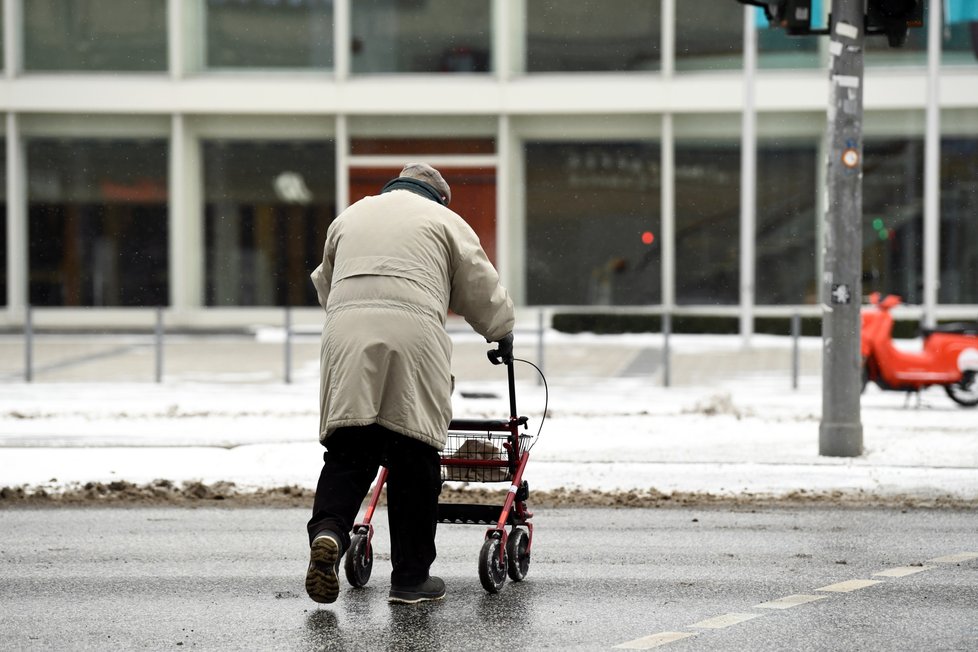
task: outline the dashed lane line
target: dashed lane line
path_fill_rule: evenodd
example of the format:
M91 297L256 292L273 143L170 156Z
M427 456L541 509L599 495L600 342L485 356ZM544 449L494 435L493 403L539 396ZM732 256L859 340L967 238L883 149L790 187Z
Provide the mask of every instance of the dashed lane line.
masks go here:
M762 614L750 613L729 613L697 622L687 627L694 628L721 629L763 616Z
M871 586L881 583L881 580L855 579L837 583L816 589L816 591L831 592L850 592Z
M696 636L696 633L666 631L616 645L613 649L651 649L677 641ZM824 599L830 596L821 595L795 594L756 605L752 609L769 609L782 610ZM728 613L687 626L708 629L721 629L759 617L762 614L746 613ZM825 586L814 590L829 593L846 593L869 587L883 582L879 580L854 579ZM900 578L936 568L938 566L919 564L920 565L895 567L874 573L874 577ZM928 564L949 564L978 559L978 552L967 551L938 557L928 560Z
M897 567L878 572L873 574L874 577L886 577L899 578L936 568L935 566L919 565L921 566L907 566Z
M756 605L752 608L771 609L786 609L809 603L827 598L829 596L819 595L795 594Z
M958 563L978 558L978 552L963 552L955 554L943 556L928 560L928 563Z
M696 636L696 633L680 632L661 632L655 634L623 643L614 647L614 649L632 649L641 650L650 649L687 638Z

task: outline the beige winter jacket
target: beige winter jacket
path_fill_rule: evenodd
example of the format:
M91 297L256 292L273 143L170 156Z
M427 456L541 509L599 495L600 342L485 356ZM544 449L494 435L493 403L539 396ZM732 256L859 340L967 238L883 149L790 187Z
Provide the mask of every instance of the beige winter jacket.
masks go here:
M322 264L311 275L326 314L322 337L321 360L320 440L324 442L337 427L378 424L443 450L451 415L451 342L444 328L449 309L462 316L487 341L498 341L514 329L514 306L470 226L452 210L407 190L395 190L360 200L341 213L328 229Z

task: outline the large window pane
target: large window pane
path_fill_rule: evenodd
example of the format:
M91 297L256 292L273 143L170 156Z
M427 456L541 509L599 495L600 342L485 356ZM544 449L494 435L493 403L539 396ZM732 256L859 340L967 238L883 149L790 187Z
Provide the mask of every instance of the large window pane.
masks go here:
M526 204L527 298L530 305L645 305L661 303L660 210L660 146L653 141L630 142L568 143L527 143L526 148Z
M864 147L863 214L863 294L879 291L883 293L900 295L906 303L920 303L922 299L922 200L923 178L923 139L897 139L867 138Z
M603 0L599 2L570 2L555 0L531 0L526 3L526 67L528 72L574 72L656 70L660 68L660 3L656 0Z
M675 163L676 246L676 298L678 304L737 304L739 300L739 211L740 143L687 143L679 141L676 146Z
M677 70L700 70L739 69L742 65L743 37L743 5L733 2L719 2L711 3L708 11L704 11L701 3L685 1L676 3L676 60L675 65Z
M23 2L24 24L24 66L27 71L163 71L167 69L166 0L28 0Z
M333 0L290 0L286 2L270 2L266 0L206 0L206 66L211 68L320 69L331 69L333 65Z
M27 140L30 289L30 302L35 305L54 306L154 306L167 304L168 243L167 228L167 145L165 140L39 139Z
M816 225L819 217L816 213L816 196L817 148L814 143L798 143L771 141L760 141L757 152L755 293L757 304L773 305L816 303L818 296L816 277Z
M205 201L206 305L221 306L319 305L308 275L321 261L326 231L335 215L335 147L331 141L257 142L214 140L203 143Z
M944 138L942 142L941 175L941 200L940 275L939 300L944 303L978 303L978 136Z
M351 3L352 21L352 71L356 73L387 73L488 72L491 68L491 0L358 0Z
M8 300L7 295L7 276L8 272L7 263L7 207L6 184L6 157L5 153L6 141L0 140L0 175L0 219L0 305L6 305Z
M943 37L943 64L956 64L975 65L978 54L978 4L972 0L945 0L945 25L942 33Z

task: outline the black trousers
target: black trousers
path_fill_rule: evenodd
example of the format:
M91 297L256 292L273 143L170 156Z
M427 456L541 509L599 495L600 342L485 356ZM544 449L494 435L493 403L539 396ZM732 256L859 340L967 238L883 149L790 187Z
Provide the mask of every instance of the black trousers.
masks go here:
M425 581L436 556L435 539L438 499L441 489L440 457L436 448L374 424L369 426L341 428L332 433L326 443L327 450L315 497L312 516L307 527L310 541L323 530L329 530L341 537L344 551L349 548L351 530L360 507L382 464L389 470L386 485L392 563L391 584L399 586L413 585Z

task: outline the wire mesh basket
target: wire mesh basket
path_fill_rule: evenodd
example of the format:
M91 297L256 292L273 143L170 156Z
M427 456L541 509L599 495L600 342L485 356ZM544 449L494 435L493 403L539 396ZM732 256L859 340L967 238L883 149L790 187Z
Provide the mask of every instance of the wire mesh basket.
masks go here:
M481 482L499 482L510 481L516 460L507 443L511 436L506 433L464 432L448 432L446 446L441 455L442 479L448 481ZM529 437L520 434L520 444Z

